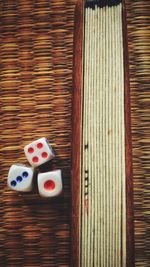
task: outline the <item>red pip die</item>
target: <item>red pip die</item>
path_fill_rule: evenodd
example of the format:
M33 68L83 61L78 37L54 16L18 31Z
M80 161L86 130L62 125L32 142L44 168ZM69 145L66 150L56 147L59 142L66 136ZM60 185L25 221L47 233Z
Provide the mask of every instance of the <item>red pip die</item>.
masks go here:
M43 137L29 144L24 147L24 151L27 158L27 159L32 166L35 167L39 166L52 159L53 157L54 159L54 153L52 147L50 145L47 141L47 139Z

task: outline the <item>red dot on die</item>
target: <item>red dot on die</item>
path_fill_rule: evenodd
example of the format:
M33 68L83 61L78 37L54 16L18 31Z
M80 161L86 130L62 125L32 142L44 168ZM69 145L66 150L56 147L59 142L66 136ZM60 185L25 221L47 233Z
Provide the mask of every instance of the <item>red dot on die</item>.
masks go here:
M32 161L35 163L37 163L39 160L40 159L36 156L32 158Z
M37 146L37 148L41 149L43 146L43 144L42 143L38 143Z
M48 156L47 152L43 152L42 155L43 158L47 158Z
M28 153L33 153L34 151L35 150L31 147L28 148Z
M44 189L50 191L54 189L55 188L55 184L54 181L50 180L47 180L44 184Z

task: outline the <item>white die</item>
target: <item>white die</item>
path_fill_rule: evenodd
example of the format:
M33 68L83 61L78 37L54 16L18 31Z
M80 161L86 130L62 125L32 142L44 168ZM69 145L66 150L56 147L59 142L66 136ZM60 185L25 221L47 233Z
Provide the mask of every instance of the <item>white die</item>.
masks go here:
M17 191L24 192L28 192L32 190L32 185L33 177L34 173L33 168L29 167L27 167L23 165L15 164L17 165L12 165L10 168L8 175L7 183L9 187L10 188Z
M48 143L46 139L47 138L41 138L25 146L24 149L25 154L30 164L34 167L36 167L41 165L46 162L50 160L54 157L54 153L51 147Z
M61 170L54 170L56 171L52 171L44 173L40 173L38 176L38 186L39 194L44 197L54 197L60 194L61 194L62 190L62 183Z

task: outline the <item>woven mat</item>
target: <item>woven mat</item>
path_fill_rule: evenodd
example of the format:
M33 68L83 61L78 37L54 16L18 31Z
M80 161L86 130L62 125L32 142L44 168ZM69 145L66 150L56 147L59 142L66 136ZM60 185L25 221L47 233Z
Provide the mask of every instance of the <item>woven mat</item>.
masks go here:
M0 267L42 266L53 267L58 266L65 267L69 266L70 258L70 165L71 147L70 143L71 137L71 100L72 78L73 34L74 0L33 1L29 0L13 1L9 0L5 1L0 0L1 19L1 46L0 51L1 69L0 73L1 79L1 96L0 100L1 110L1 119L0 126L1 136L0 149L1 169L0 192ZM132 111L133 159L134 189L135 233L135 252L136 266L144 267L149 266L150 254L149 204L150 200L149 186L150 178L149 174L150 158L149 154L150 140L150 107L149 103L150 95L149 85L150 57L150 50L148 37L150 33L150 18L149 14L150 6L150 1L136 1L126 0L128 12L128 33L130 68L131 99ZM63 168L64 194L57 200L47 200L39 197L36 185L33 192L28 194L18 194L9 190L6 185L6 179L9 167L15 162L27 164L23 151L24 145L32 140L44 136L46 136L53 146L57 156L52 165L48 165L45 171L55 167Z
M127 0L128 30L129 57L130 79L131 94L132 122L132 133L133 155L133 167L134 189L134 214L135 236L135 258L136 266L143 267L150 267L150 1L137 1Z
M0 146L1 168L0 193L0 267L44 266L51 267L60 266L64 267L69 266L70 258L70 169L71 147L70 143L71 139L71 102L72 80L73 35L74 15L74 0L50 0L35 1L29 0L13 1L9 0L5 1L1 0L0 5L1 14L0 18L2 26L0 30L1 38L0 58L1 94L0 102L1 108L1 120L0 124L1 138ZM28 163L24 155L23 148L28 142L44 136L47 137L54 149L56 154L56 160L44 170L50 170L54 167L61 168L63 172L64 193L61 197L55 200L42 199L38 194L36 185L33 192L28 194L19 194L12 191L7 188L6 182L8 170L11 164L15 163Z

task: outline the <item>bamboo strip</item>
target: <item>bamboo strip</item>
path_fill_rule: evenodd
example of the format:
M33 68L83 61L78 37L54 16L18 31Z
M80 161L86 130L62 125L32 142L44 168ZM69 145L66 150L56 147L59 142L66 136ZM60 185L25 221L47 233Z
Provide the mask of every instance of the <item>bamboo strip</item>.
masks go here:
M97 266L106 267L118 267L125 266L125 238L126 234L125 219L125 170L124 109L124 91L123 68L123 51L122 28L122 4L115 7L107 7L101 8L97 7L94 9L86 8L85 15L84 78L83 123L82 156L82 166L81 179L82 195L81 199L82 203L81 218L81 266L86 267ZM85 179L86 171L88 175L88 183ZM122 262L122 249L124 252L124 259Z

